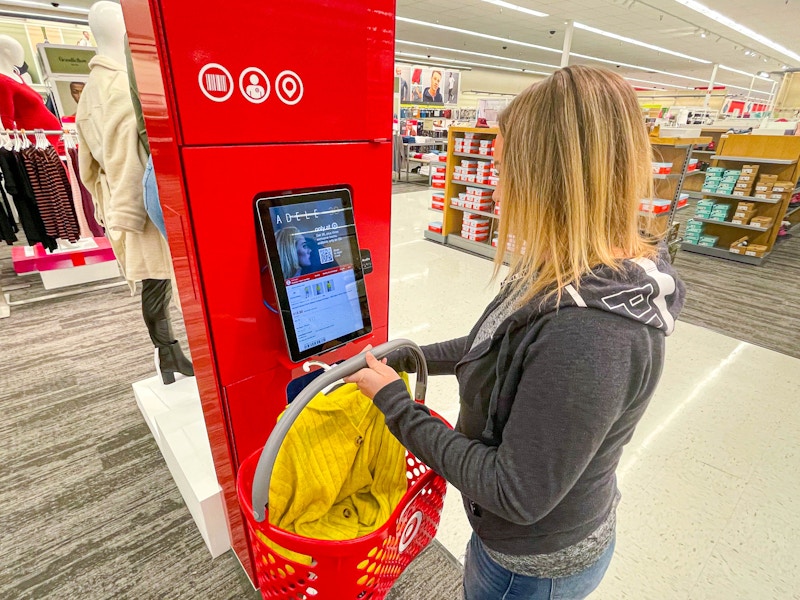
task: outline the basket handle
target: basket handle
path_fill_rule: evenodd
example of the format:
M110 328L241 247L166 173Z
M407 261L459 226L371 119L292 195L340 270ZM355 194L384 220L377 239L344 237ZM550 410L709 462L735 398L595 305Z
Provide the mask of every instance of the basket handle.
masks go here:
M252 502L254 517L257 522L264 522L271 478L276 459L284 438L301 412L317 394L331 384L360 370L367 367L365 352L361 353L333 367L313 380L288 406L272 431L261 454L255 471L252 489ZM427 365L421 349L412 341L405 339L396 339L378 346L369 351L379 360L384 358L394 351L405 347L411 350L416 360L416 384L414 394L415 401L424 403L427 385Z

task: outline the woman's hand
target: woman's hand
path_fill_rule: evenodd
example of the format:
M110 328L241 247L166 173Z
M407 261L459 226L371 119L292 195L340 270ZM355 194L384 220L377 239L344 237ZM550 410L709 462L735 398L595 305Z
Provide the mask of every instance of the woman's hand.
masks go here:
M343 379L348 383L355 383L359 388L362 393L371 399L385 386L401 378L396 371L384 363L376 359L370 351L366 353L367 368L362 369L350 376Z

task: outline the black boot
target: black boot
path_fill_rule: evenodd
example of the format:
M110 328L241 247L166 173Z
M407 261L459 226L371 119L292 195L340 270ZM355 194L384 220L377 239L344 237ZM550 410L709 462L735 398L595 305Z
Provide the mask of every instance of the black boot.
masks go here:
M151 340L157 351L157 360L156 367L165 385L175 383L175 373L180 373L187 376L194 376L192 363L183 353L172 331L168 310L171 293L171 284L169 280L157 280L147 279L143 281L142 294L142 312Z
M180 373L186 376L194 376L193 365L183 353L178 340L169 345L164 347L158 347L158 355L159 369L164 385L170 384L175 382L175 373Z

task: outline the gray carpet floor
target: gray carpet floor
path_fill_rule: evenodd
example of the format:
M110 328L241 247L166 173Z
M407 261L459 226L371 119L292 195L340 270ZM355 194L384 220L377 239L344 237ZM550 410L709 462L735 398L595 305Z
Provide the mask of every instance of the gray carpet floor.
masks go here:
M687 288L687 297L681 320L710 329L719 333L800 359L800 227L794 227L791 238L779 239L770 255L760 267L683 251L678 252L675 265ZM678 211L679 221L685 221L693 215L694 209Z
M199 599L258 599L232 551L212 560L136 404L130 384L154 374L153 349L141 318L140 298L122 287L12 307L11 318L0 320L0 404L3 414L0 425L0 594L2 600ZM412 564L391 595L392 600L407 600L430 597L451 599L460 598L460 567L441 545L434 544ZM7 290L29 282L30 288L11 290L11 302L49 294L35 278L18 278L11 269L9 248L0 247L0 284ZM173 312L177 335L186 349L185 335L177 312ZM431 585L437 586L436 595L430 596Z

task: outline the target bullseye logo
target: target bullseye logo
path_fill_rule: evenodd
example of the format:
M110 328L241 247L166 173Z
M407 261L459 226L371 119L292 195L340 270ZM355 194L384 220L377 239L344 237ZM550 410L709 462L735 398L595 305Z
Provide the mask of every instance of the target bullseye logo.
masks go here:
M407 549L418 533L421 527L423 516L421 511L417 511L411 516L402 533L399 540L399 552L402 553Z
M276 92L281 101L288 105L296 105L302 98L304 91L302 79L294 71L288 70L284 70L276 76L275 84Z

